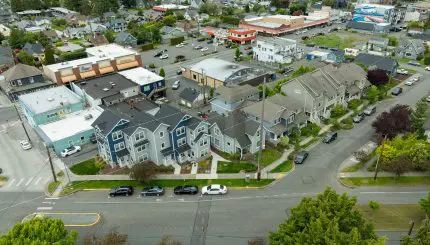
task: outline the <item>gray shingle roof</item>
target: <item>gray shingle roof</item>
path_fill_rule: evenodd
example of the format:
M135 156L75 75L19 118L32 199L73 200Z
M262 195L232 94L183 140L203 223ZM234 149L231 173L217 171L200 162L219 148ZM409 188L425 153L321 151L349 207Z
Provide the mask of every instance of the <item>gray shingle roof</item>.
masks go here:
M23 48L24 51L31 55L38 54L42 54L44 49L42 45L43 44L37 43L32 44L27 42Z
M248 96L253 95L260 92L259 89L248 84L232 87L222 86L216 89L216 97L217 98L228 103L234 103L239 101L242 99L246 99Z
M383 69L382 70L391 72L393 68L397 66L397 61L394 60L388 57L379 56L370 54L361 53L355 58L355 63L361 63L367 66L375 66L379 69Z
M23 64L17 64L5 72L3 74L7 82L11 81L29 77L37 76L42 74L42 71L33 66L31 66Z
M118 73L114 73L103 76L88 79L83 82L75 84L82 89L85 89L85 93L92 97L96 99L104 98L118 93L122 90L128 88L136 87L137 90L137 85L128 79ZM103 91L104 88L110 89L107 91ZM116 84L113 87L112 84Z
M363 22L349 21L346 27L347 28L348 28L360 30L371 31L373 32L375 28L375 25L371 23Z
M200 94L197 90L189 88L184 88L179 95L179 97L189 102L193 102L197 99Z
M115 38L115 42L117 43L121 43L126 41L127 39L127 38L131 37L133 39L137 39L134 36L127 32L121 31L117 37Z

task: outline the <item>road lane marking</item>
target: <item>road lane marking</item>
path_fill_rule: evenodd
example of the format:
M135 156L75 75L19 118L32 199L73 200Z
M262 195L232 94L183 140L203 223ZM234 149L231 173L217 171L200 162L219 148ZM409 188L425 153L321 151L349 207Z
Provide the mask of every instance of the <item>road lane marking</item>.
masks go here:
M54 202L42 202L42 204L49 204L54 205L56 203Z
M27 186L31 183L34 178L35 177L31 177L26 183L25 186Z
M22 178L17 184L16 186L19 187L24 180L24 178Z
M52 207L38 207L37 210L51 210L54 208Z
M60 198L58 197L46 197L45 200L57 200Z
M14 177L7 185L6 187L10 187L16 180Z
M38 178L34 184L35 185L37 185L40 181L41 179L42 181L42 177L38 177Z

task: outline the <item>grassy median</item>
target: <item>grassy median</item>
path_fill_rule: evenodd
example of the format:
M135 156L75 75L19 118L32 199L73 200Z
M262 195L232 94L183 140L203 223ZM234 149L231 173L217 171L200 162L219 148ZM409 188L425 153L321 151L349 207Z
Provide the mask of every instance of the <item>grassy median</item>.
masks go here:
M348 186L397 186L420 185L430 185L430 176L402 176L398 178L392 177L379 177L375 180L373 180L373 177L356 177L344 178L340 178L340 181L344 184Z
M77 190L90 189L110 189L117 186L122 186L126 185L131 186L138 188L142 188L148 186L158 185L167 188L172 188L176 186L183 185L192 185L203 186L211 184L218 184L225 185L228 187L262 187L272 183L275 179L263 179L260 181L252 180L248 183L243 179L192 179L188 180L153 180L149 183L145 184L141 182L132 180L103 180L81 181L75 181L68 185L64 188L62 194L65 195Z
M293 167L292 160L288 160L286 161L285 161L279 165L275 168L270 171L270 173L281 173L290 171L292 168Z

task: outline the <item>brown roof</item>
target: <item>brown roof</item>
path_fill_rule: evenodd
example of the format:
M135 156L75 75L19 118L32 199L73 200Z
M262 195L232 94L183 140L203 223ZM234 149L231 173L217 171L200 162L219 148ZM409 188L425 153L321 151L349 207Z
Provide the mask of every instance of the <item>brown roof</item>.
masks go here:
M54 30L47 30L43 31L44 35L48 37L49 38L59 37L58 36L58 35L56 31Z
M99 34L98 35L97 33L89 37L89 42L90 42L94 45L96 46L101 45L107 44L109 43L108 41L103 35Z
M6 81L11 81L34 76L42 74L42 71L41 71L35 67L23 64L17 64L5 72L3 74L5 78Z

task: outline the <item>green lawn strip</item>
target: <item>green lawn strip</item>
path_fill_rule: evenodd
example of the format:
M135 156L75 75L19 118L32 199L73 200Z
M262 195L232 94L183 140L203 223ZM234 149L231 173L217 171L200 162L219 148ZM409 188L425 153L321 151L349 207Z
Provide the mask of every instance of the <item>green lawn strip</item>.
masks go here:
M292 161L293 160L289 160L285 161L279 165L275 168L270 171L270 173L278 173L287 172L291 170L293 166Z
M401 68L409 72L409 74L415 74L418 72L416 70L407 68Z
M49 183L48 186L48 191L51 195L53 193L61 182L59 181L53 181Z
M282 156L282 152L279 151L275 149L271 148L267 148L263 150L262 158L261 162L264 167L268 166L269 165L280 158ZM257 157L256 159L258 159ZM258 154L257 155L258 157Z
M95 158L91 158L91 159L86 160L76 164L71 167L70 169L74 174L79 175L94 175L98 174L101 168L97 164Z
M356 163L352 165L341 170L341 172L345 173L350 172L355 172L361 169L365 166L366 162L367 161L363 161Z
M415 185L430 185L430 176L402 176L396 180L395 177L378 177L375 182L372 177L359 177L341 178L340 181L346 185L351 186L392 186Z
M409 229L409 223L412 219L415 223L415 227L419 227L421 222L424 218L425 215L420 208L419 204L381 204L378 210L373 210L367 205L358 205L357 208L362 212L366 219L372 221L375 225L376 230L393 231L401 230L404 231Z
M228 187L260 187L265 186L273 182L275 179L264 179L257 181L252 179L248 184L244 179L191 179L189 180L151 180L149 184L144 184L138 181L130 180L106 180L78 181L74 181L70 184L66 186L63 190L62 194L65 195L77 190L90 189L110 189L117 186L132 186L138 188L142 188L148 186L158 185L167 188L172 188L176 186L183 185L192 185L203 186L211 184L218 184L225 185Z
M354 42L357 41L353 38L343 38L338 35L334 34L328 34L330 35L318 36L314 37L303 42L306 44L312 43L318 46L324 46L332 48L337 48L342 49L352 47Z
M251 163L245 162L232 162L218 161L217 172L218 173L238 173L243 170L243 171L248 172L254 172L257 170L257 166Z
M6 176L0 176L0 181L7 181L9 178Z

